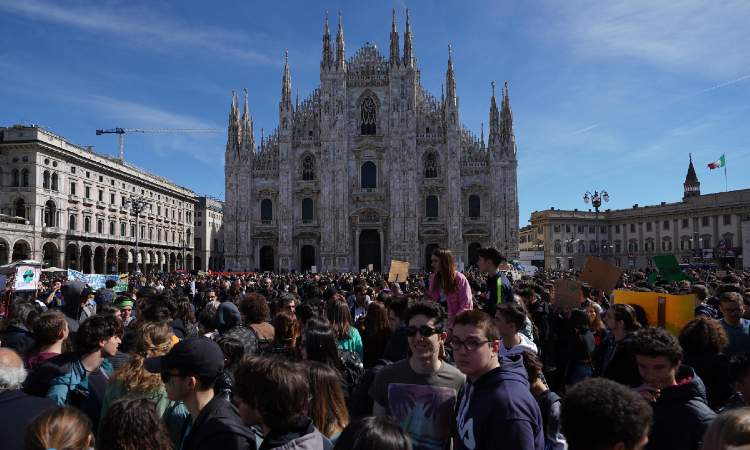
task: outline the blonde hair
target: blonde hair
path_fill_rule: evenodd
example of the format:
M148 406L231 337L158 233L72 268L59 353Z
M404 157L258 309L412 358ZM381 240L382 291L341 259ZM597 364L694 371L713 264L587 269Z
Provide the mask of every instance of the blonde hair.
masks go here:
M703 438L703 444L700 450L723 450L737 446L744 446L750 443L750 408L738 408L724 413L716 417L708 428Z
M62 449L69 450L86 450L93 446L93 435L91 431L91 421L82 413L74 407L61 407L46 411L40 415L27 427L24 438L24 450L33 450Z
M136 328L135 352L126 364L113 374L112 381L119 381L127 391L147 392L160 390L163 384L159 374L153 374L145 370L144 365L145 358L165 355L173 345L173 333L171 327L166 323L146 322Z

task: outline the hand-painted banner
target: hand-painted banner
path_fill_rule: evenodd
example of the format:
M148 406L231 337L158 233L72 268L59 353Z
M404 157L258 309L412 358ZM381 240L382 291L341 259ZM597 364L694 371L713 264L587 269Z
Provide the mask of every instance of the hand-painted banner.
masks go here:
M77 280L87 284L90 287L95 290L104 288L107 280L112 280L120 283L120 275L85 274L81 272L70 269L68 269L68 281ZM127 290L126 286L125 290Z

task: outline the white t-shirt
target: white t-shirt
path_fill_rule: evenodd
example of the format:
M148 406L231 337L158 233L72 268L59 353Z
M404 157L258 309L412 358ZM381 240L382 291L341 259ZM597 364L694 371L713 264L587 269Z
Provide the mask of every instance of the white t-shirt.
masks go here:
M500 342L500 355L506 357L512 355L517 355L527 350L537 354L537 346L529 338L519 332L518 334L516 335L520 337L520 343L514 346L509 349L507 349L501 337Z

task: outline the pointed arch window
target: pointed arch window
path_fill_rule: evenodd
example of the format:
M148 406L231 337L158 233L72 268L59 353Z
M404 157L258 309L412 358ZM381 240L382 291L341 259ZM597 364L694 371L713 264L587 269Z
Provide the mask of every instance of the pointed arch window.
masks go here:
M429 219L437 219L439 215L439 203L437 195L429 195L426 199L426 217Z
M361 104L361 135L376 135L376 123L377 109L375 101L370 97L366 97Z
M480 217L481 213L481 201L479 195L470 195L469 198L469 217L475 219Z
M430 152L425 156L424 163L424 178L437 178L439 173L439 169L438 165L437 156L434 152Z
M25 168L21 170L22 186L24 187L28 187L29 185L29 170Z
M308 154L303 157L302 166L302 179L305 181L310 181L315 180L315 160L313 156Z
M562 243L560 240L556 240L554 244L554 252L557 254L561 254L562 252Z
M57 212L55 203L52 200L48 200L45 204L44 213L44 227L56 227L56 218Z
M272 203L270 199L263 199L261 202L261 222L270 223L273 219L273 207Z

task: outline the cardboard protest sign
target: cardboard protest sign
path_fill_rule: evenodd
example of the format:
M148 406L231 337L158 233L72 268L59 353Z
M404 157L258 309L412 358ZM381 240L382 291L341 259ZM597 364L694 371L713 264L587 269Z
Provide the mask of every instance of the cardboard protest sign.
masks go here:
M571 309L580 307L583 300L583 296L580 283L578 281L565 279L557 279L554 284L555 295L553 299L553 303L562 309Z
M682 272L677 259L674 255L660 255L652 257L662 279L662 280L669 281L674 281L691 280L686 274Z
M395 260L391 260L389 273L388 276L388 282L402 282L407 281L410 264L409 262Z
M586 283L595 288L607 291L613 290L616 286L623 272L617 267L597 257L589 256L586 262L580 277L580 281Z
M654 292L640 292L620 290L614 291L614 304L623 304L638 305L642 307L645 312L648 323L642 325L658 326L662 327L674 335L678 335L680 331L687 323L695 318L694 312L696 297L694 294L684 295L673 295Z
M16 269L16 273L14 285L14 291L29 290L37 290L42 268L38 266L20 265Z

